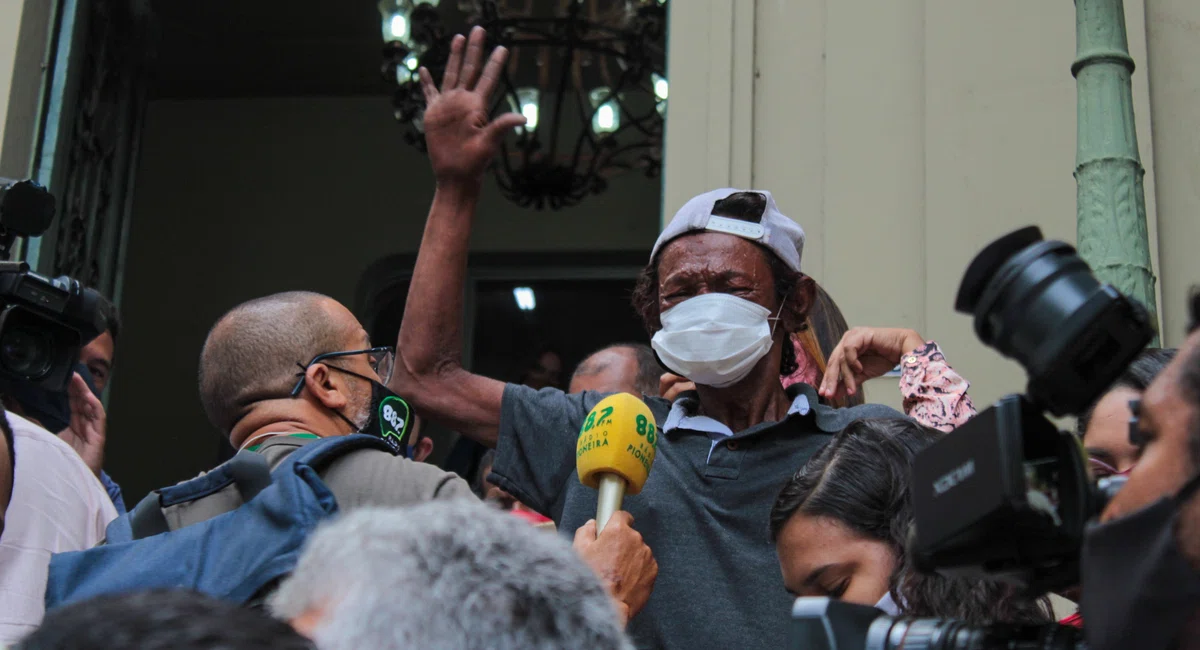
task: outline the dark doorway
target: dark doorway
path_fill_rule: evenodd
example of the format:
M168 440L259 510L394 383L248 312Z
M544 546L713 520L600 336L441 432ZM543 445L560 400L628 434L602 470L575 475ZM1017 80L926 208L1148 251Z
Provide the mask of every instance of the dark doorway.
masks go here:
M568 383L572 369L590 353L609 344L619 342L644 342L647 337L630 304L633 280L546 280L528 282L506 281L482 281L477 284L475 295L473 350L473 368L475 372L507 381L518 382L540 352L547 350L556 352L563 362L562 388Z
M523 374L545 350L553 351L562 359L561 388L565 388L576 365L591 352L617 342L646 342L648 338L629 301L645 253L627 253L519 255L499 254L471 256L464 302L464 365L476 373L507 382L520 382ZM357 315L367 328L375 345L388 345L395 341L402 321L415 255L389 257L373 265L363 276L355 303ZM429 461L442 465L458 437L456 433L433 425L426 427L436 447Z

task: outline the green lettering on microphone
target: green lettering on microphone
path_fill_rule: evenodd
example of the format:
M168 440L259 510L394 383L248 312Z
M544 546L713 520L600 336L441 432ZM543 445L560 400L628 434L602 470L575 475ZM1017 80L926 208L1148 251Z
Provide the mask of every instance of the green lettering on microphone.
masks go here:
M604 438L599 441L590 438L577 448L577 459L581 457L588 452L601 447L609 445L608 439Z
M644 454L640 448L635 448L632 444L628 445L626 452L632 454L644 467L648 473L650 470L650 462L648 457Z

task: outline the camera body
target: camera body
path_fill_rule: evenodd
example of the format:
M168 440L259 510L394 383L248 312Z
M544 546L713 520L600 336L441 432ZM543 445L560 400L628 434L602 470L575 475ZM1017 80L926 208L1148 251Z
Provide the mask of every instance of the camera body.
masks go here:
M81 286L79 282L66 276L52 279L30 272L24 263L0 261L0 377L31 383L52 391L65 390L71 378L83 344L102 333L107 325L107 301L95 290Z
M24 262L0 261L0 378L24 382L53 391L65 391L84 343L99 335L106 329L111 305L97 292L66 276L52 279L33 273ZM45 232L54 216L54 199L45 188L31 181L13 181L0 178L0 257L7 257L17 236L38 236Z
M915 456L909 481L914 521L907 547L917 569L952 576L1008 581L1034 596L1079 583L1079 553L1086 527L1123 484L1123 477L1093 480L1082 445L1074 434L1060 431L1044 414L1080 415L1102 395L1152 339L1154 333L1144 307L1098 281L1069 244L1045 240L1035 226L1009 234L986 247L967 268L956 301L956 310L974 315L975 330L981 341L1024 366L1029 378L1026 393L1006 396ZM823 650L1083 648L1082 630L1058 625L996 625L978 628L955 620L890 617L873 608L820 598L798 598L793 607L793 647Z
M1107 285L1100 284L1069 244L1043 240L1036 226L1014 232L986 247L968 268L957 296L956 309L974 315L975 330L983 342L1022 364L1030 377L1025 395L1009 395L916 456L911 473L914 525L908 548L918 569L953 575L1007 580L1034 594L1078 584L1079 549L1087 522L1100 513L1120 482L1098 483L1092 479L1084 450L1074 435L1060 431L1043 413L1078 416L1096 401L1152 339L1154 332L1144 308Z
M1002 579L1025 586L1035 594L1075 583L1078 573L1078 552L1087 520L1102 507L1103 500L1087 479L1086 454L1075 435L1057 430L1025 396L1009 395L916 456L911 469L911 496L916 523L909 545L916 567L922 570L969 577Z

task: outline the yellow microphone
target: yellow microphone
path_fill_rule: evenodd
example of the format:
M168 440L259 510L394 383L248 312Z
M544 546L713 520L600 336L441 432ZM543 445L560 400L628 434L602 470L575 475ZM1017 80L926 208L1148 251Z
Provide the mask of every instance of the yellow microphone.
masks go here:
M620 509L625 493L636 494L642 489L655 458L658 432L653 415L645 403L631 394L621 393L604 398L591 410L580 431L577 444L577 469L581 483L599 491L596 518L598 534L602 530L614 512Z

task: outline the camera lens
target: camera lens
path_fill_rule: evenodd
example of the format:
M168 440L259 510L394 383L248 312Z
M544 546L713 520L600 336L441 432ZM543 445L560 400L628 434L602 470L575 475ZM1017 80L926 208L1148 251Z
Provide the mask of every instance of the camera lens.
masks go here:
M1060 241L1044 241L1039 228L1029 227L1009 234L986 247L969 266L960 287L955 306L957 311L974 315L975 330L981 341L1024 366L1029 376L1028 396L1043 408L1058 416L1077 414L1086 409L1112 382L1154 335L1145 308L1098 281L1072 247Z
M1082 629L1054 624L1032 625L1017 625L999 624L987 626L973 626L958 620L929 618L899 618L881 617L872 623L865 647L875 650L986 650L997 648L1012 650L1078 650L1084 647Z
M48 374L52 368L55 354L54 349L54 341L46 333L24 327L5 330L0 337L0 365L11 374L31 380L38 380Z
M890 650L973 650L987 647L982 643L986 637L986 629L968 625L962 622L948 619L924 618L909 618L891 619L881 618L876 624L884 623L877 630L874 624L869 633L868 647ZM886 624L886 632L882 629Z

